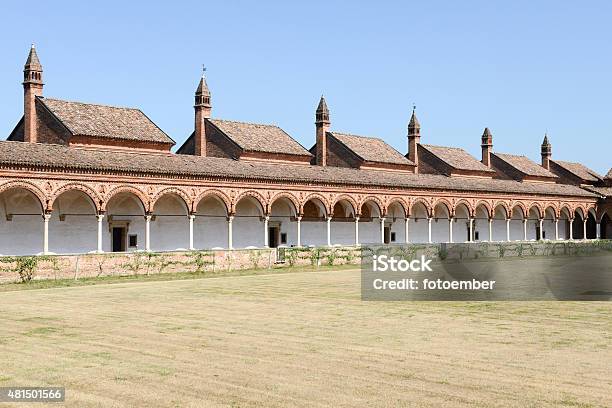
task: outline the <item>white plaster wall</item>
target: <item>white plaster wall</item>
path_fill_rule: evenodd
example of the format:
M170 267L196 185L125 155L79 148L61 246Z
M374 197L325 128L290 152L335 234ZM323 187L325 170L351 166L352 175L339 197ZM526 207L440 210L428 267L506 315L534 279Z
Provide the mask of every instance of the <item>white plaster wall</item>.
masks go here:
M53 212L49 222L49 251L53 253L63 254L76 253L85 253L97 250L97 220L95 215L66 215L65 220L60 222L59 212Z
M248 199L243 199L236 205L236 214L233 221L233 248L260 247L264 247L264 223L262 217L262 212L258 205Z
M157 202L153 211L154 217L151 222L150 227L151 250L155 251L186 249L189 247L189 222L187 209L185 205L179 198L172 195L167 195L160 198Z
M301 221L302 245L307 246L321 246L327 244L327 236L326 221Z
M197 208L196 216L194 220L194 245L195 249L228 248L228 231L227 212L224 205L219 201L211 197L200 202Z
M40 205L37 200L29 193L19 190L9 190L0 196L0 254L5 255L30 255L42 252L43 248L43 227L42 210ZM7 214L13 214L12 221L7 221Z

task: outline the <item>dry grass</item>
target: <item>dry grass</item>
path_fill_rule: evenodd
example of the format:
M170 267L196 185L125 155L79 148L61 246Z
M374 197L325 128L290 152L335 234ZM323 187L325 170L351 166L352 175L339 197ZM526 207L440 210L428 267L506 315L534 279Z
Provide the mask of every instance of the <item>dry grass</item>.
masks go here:
M359 272L345 270L158 282L146 282L6 292L0 294L0 386L16 385L29 386L54 385L67 387L67 407L103 407L325 406L344 407L367 406L480 407L501 406L524 407L589 407L612 406L612 303L532 302L481 303L403 302L385 303L359 301Z

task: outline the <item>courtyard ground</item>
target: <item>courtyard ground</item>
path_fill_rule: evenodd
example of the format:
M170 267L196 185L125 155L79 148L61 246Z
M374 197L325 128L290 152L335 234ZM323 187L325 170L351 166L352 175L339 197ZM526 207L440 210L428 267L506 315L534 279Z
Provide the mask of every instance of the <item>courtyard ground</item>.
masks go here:
M429 302L361 302L358 270L338 270L167 281L135 282L0 292L0 386L66 386L68 407L100 407L331 406L338 407L375 406L458 407L612 407L612 302L511 302L489 303Z

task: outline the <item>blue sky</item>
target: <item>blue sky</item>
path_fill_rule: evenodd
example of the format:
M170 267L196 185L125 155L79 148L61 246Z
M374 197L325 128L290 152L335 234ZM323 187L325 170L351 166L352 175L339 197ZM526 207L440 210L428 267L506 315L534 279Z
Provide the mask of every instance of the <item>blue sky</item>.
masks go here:
M402 152L406 152L406 128L412 104L416 102L423 143L461 147L480 157L480 137L486 125L493 131L495 152L524 154L539 162L539 148L546 130L553 146L553 158L581 162L604 175L610 167L610 135L612 131L612 56L610 50L612 6L604 2L506 2L476 1L362 2L320 1L294 2L175 2L164 4L107 1L95 2L55 2L3 3L0 48L2 58L0 64L0 131L6 138L22 114L22 70L31 41L35 43L44 68L46 96L86 102L139 107L180 145L193 129L193 96L203 63L207 65L215 118L278 124L307 148L314 143L314 111L321 93L326 96L334 130L381 137Z

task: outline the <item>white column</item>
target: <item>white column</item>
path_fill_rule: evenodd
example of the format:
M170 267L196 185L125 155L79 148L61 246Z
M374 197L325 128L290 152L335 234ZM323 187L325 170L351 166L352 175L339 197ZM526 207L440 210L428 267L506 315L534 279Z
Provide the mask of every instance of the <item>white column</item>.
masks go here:
M97 250L95 250L99 253L103 252L102 232L103 234L103 224L104 214L98 214L97 216L96 214L97 222Z
M151 250L150 243L150 222L152 217L150 214L146 214L144 218L145 218L145 251L149 251Z
M431 243L432 243L432 218L430 217L428 217L428 242Z
M44 213L42 217L43 217L43 254L48 254L49 252L49 222L51 215L51 214Z
M409 223L410 219L411 218L407 217L405 219L405 242L406 244L410 242L409 237Z
M453 225L454 217L450 217L449 220L449 238L448 242L451 243L453 243Z
M555 240L559 241L559 220L557 217L555 220Z
M493 218L489 218L488 221L489 242L492 242L493 240Z
M568 220L569 224L569 240L573 240L573 220L570 219Z
M596 239L601 239L601 225L602 224L598 223L596 225Z
M468 242L473 242L474 234L474 218L469 217L469 238Z
M297 223L297 247L301 247L301 222L302 216L298 216L296 217Z
M583 239L586 240L587 238L587 222L588 218L585 218L583 221Z
M265 216L264 217L264 247L267 248L269 247L269 230L268 225L269 227L269 221L270 217L267 215Z
M329 215L326 219L327 227L327 246L331 246L331 221L332 217L330 216Z
M359 245L359 221L360 217L356 215L355 220L355 245Z
M540 218L539 221L539 225L540 233L539 240L543 240L544 231L543 230L543 223L544 219L542 218Z
M524 241L527 241L527 225L528 219L523 219L523 235Z
M189 250L194 250L194 222L195 216L194 214L190 214L188 215L189 225L189 247L188 245Z
M232 225L233 223L234 215L229 215L227 219L228 221L228 249L233 249L233 229Z
M385 244L385 237L384 232L385 228L384 227L385 223L385 219L386 218L382 217L380 219L380 228L381 244Z
M511 218L507 218L506 221L506 239L509 243L510 239L510 226Z

